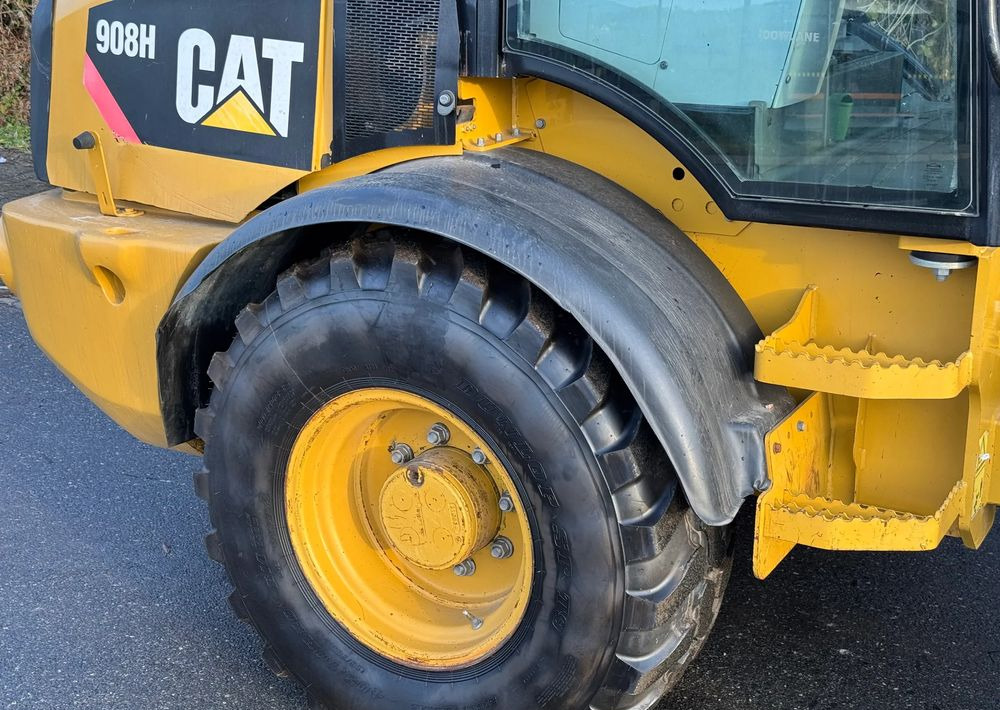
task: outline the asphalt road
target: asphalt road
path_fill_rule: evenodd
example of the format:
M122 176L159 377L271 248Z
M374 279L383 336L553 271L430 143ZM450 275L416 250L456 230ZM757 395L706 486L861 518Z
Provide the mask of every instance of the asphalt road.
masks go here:
M303 697L294 684L274 678L257 657L258 643L248 628L234 620L224 600L229 590L221 569L206 559L201 541L208 524L207 513L190 488L195 459L139 445L101 414L47 361L30 340L18 302L0 291L0 708L190 709L195 708L283 709L303 707ZM1000 531L977 553L950 539L938 551L916 555L835 554L798 549L765 584L753 580L749 568L751 521L746 515L737 522L737 567L718 624L702 655L660 710L883 708L973 710L1000 708ZM0 202L36 189L25 157L0 151Z

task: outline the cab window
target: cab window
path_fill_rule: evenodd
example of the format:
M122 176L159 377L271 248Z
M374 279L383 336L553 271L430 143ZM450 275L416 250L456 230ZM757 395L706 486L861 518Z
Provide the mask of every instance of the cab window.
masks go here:
M971 109L972 90L970 8L965 0L518 0L508 30L512 50L539 54L593 74L595 81L613 82L699 147L709 163L736 195L963 212L972 208Z

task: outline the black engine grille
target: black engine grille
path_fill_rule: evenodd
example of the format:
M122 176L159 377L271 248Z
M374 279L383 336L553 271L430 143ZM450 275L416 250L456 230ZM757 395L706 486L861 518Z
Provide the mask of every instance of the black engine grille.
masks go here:
M343 129L346 142L366 141L380 135L433 128L435 124L436 77L439 12L439 0L346 0L346 27L340 36L345 38L343 77L344 84Z

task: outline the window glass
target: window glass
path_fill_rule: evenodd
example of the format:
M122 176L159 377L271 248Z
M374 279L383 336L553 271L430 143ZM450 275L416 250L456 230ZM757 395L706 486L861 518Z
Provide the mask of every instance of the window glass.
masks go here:
M707 149L706 157L737 194L945 210L963 210L971 205L969 26L967 0L516 0L510 39L512 49L546 55L589 72L626 90Z

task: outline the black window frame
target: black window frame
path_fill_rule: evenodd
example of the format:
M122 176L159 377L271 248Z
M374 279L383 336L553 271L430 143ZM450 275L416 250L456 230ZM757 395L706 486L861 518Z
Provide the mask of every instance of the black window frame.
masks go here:
M735 174L727 181L707 156L720 153L716 147L697 133L679 110L616 70L594 60L551 45L517 38L514 29L518 11L518 0L507 0L503 21L503 56L507 76L534 76L568 87L610 107L642 128L678 158L709 193L725 216L733 220L958 239L986 246L1000 245L998 215L989 198L1000 191L1000 126L993 126L990 116L1000 116L1000 91L989 73L984 54L982 4L971 0L958 11L968 13L972 31L962 36L961 57L959 81L972 81L973 88L968 106L971 116L959 116L963 126L968 126L971 170L960 170L960 180L972 180L970 208L946 210L887 204L862 205L822 200L824 194L833 201L849 192L855 201L864 196L866 188L740 180ZM732 188L745 182L753 185L756 195L745 195ZM893 191L867 188L882 198ZM802 189L793 199L787 195L790 186ZM768 186L774 194L779 184L784 195L767 194Z

